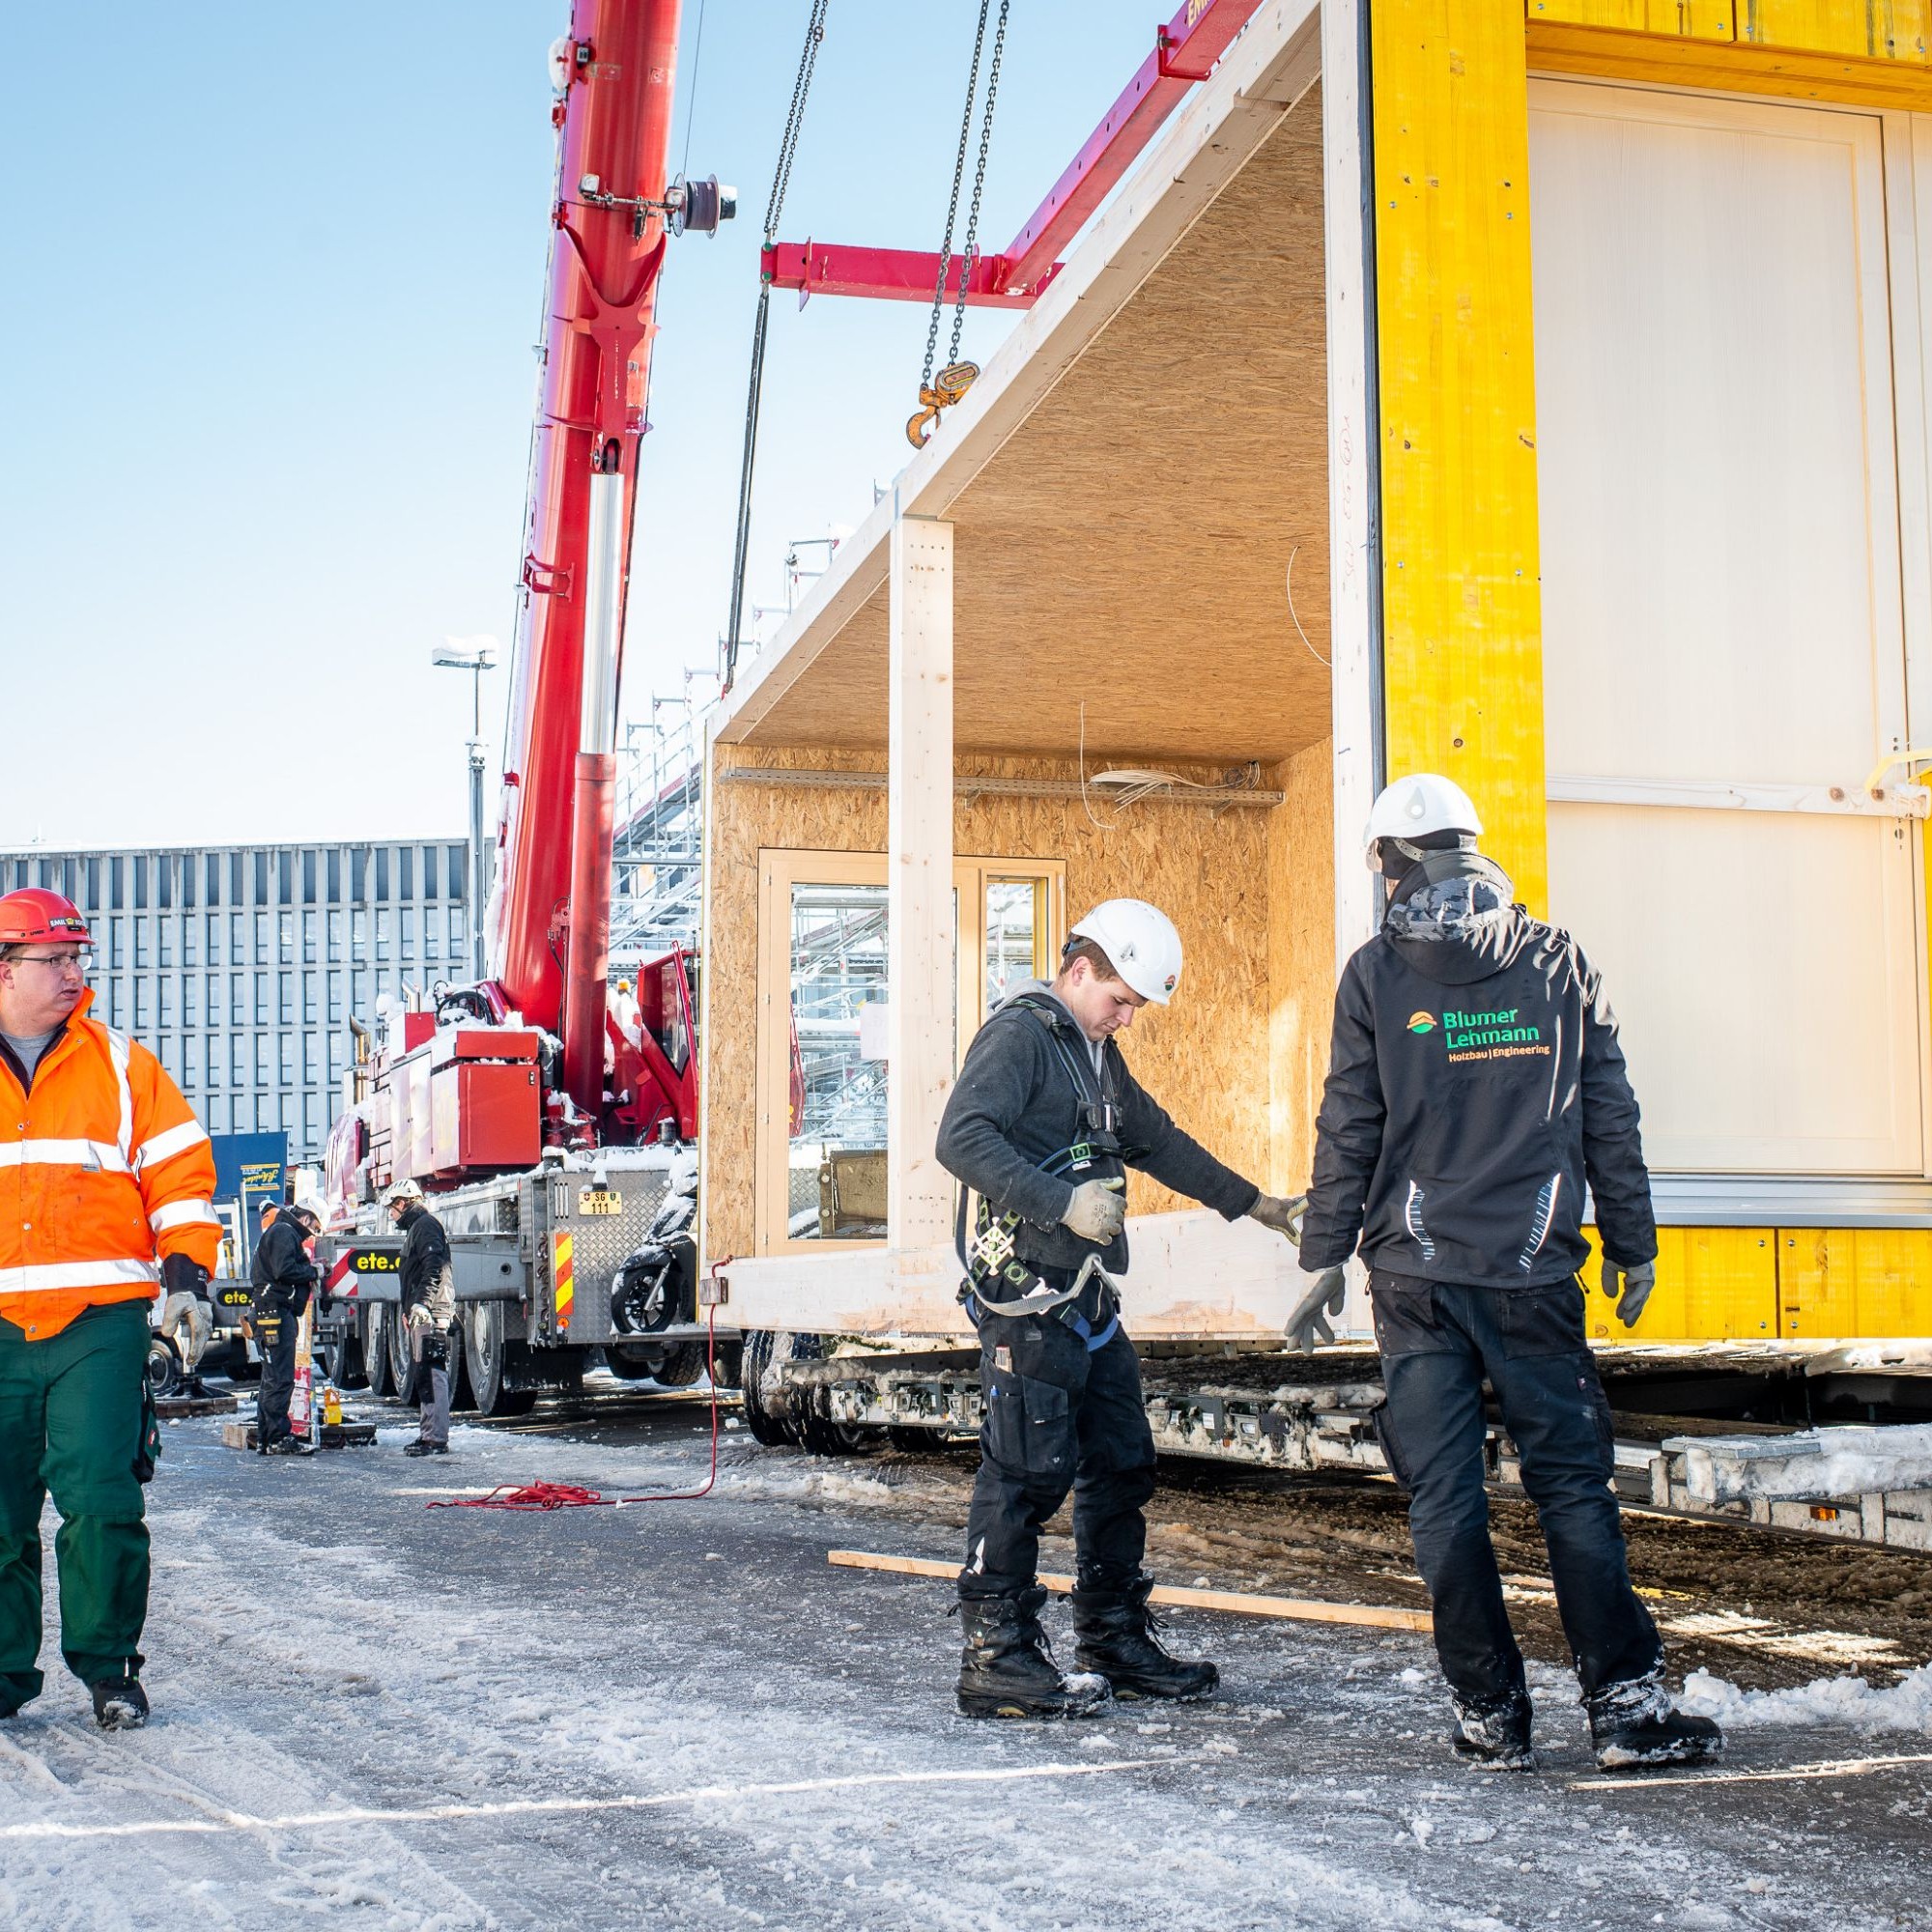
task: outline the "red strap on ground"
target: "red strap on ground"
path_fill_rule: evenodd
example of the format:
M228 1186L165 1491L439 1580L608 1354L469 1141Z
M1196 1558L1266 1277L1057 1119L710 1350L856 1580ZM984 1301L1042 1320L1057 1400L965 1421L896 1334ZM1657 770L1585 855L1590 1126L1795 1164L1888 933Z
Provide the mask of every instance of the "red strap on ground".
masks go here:
M692 1491L610 1496L582 1486L540 1482L523 1486L500 1485L486 1496L438 1499L426 1505L429 1509L455 1508L491 1509L523 1512L545 1512L577 1507L609 1506L702 1498L714 1489L718 1472L719 1408L715 1370L716 1303L709 1310L707 1328L707 1378L710 1384L710 1429L709 1470L704 1484ZM733 1258L727 1257L712 1264L713 1276Z
M525 1486L501 1485L486 1496L450 1498L433 1501L426 1506L432 1509L459 1507L525 1511L545 1511L582 1506L609 1506L614 1499L605 1497L595 1491L574 1485L540 1482Z

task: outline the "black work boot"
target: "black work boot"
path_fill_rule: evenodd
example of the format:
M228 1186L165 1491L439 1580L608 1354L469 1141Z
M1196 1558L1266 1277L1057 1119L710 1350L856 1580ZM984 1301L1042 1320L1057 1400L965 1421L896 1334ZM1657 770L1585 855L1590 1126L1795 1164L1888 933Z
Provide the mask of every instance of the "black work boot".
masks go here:
M103 1730L128 1730L143 1727L150 1714L149 1702L137 1676L129 1672L123 1676L100 1680L90 1685L96 1721Z
M1606 1686L1583 1700L1590 1725L1592 1745L1599 1767L1607 1770L1698 1764L1720 1755L1723 1747L1722 1731L1713 1719L1677 1712L1659 1672Z
M976 1718L1045 1718L1089 1716L1110 1699L1105 1678L1085 1674L1062 1675L1037 1618L1047 1592L1037 1585L1013 1598L961 1600L959 1606L965 1640L957 1688L957 1706L963 1715Z
M1160 1626L1148 1605L1154 1578L1143 1572L1121 1589L1077 1586L1070 1596L1077 1640L1076 1661L1081 1669L1104 1675L1119 1698L1147 1697L1186 1700L1207 1697L1218 1687L1218 1668L1210 1662L1179 1660L1166 1650L1155 1634Z
M1532 1704L1526 1692L1519 1689L1498 1698L1478 1700L1453 1696L1457 1723L1449 1739L1456 1753L1473 1768L1508 1772L1530 1772L1536 1768L1531 1741Z

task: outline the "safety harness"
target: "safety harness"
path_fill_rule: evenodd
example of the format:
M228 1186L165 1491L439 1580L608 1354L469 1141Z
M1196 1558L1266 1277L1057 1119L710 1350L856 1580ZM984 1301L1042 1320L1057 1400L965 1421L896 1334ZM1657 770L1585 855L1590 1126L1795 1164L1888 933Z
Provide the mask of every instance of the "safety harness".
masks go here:
M1071 1285L1062 1291L1047 1288L1040 1274L1017 1257L1014 1239L1025 1218L1010 1210L1000 1212L983 1197L961 1185L955 1218L955 1250L966 1272L956 1296L978 1326L973 1303L985 1313L1010 1318L1054 1315L1080 1333L1092 1350L1110 1339L1118 1321L1119 1289L1094 1253L1085 1258ZM1144 1151L1124 1148L1117 1137L1121 1112L1107 1077L1104 1053L1097 1070L1069 1047L1056 1009L1033 995L1021 994L1008 1004L1027 1009L1041 1026L1075 1091L1084 1137L1038 1163L1041 1172L1051 1176L1123 1183L1126 1161ZM1098 1330L1077 1306L1091 1279L1099 1281ZM994 1299L993 1290L1007 1290L1009 1298Z

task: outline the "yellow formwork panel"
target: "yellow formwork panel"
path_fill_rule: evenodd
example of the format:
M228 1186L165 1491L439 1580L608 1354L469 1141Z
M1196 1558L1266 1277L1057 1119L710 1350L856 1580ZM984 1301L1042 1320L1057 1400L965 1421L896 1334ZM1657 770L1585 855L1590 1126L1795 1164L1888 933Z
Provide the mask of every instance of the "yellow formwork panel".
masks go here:
M1736 0L1736 38L1743 42L1860 57L1925 62L1929 0Z
M1586 1290L1586 1327L1593 1344L1717 1341L1773 1341L1778 1338L1777 1254L1772 1229L1659 1228L1658 1282L1634 1330L1625 1328L1602 1288L1600 1244L1594 1227L1584 1230L1592 1249L1582 1276Z
M1527 0L1527 19L1727 42L1735 38L1733 0Z
M1780 1321L1783 1337L1809 1340L1932 1335L1932 1230L1826 1229L1777 1231Z
M1524 14L1496 0L1412 0L1372 10L1387 764L1391 776L1427 768L1452 776L1473 795L1486 824L1486 843L1533 911L1547 904L1543 682L1541 658Z

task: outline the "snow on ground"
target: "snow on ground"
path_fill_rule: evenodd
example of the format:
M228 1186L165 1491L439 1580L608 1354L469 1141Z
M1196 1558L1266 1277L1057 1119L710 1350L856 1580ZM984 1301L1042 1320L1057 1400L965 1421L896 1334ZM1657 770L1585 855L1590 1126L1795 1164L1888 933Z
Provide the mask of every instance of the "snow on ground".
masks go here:
M423 1507L432 1498L540 1478L620 1492L700 1482L706 1446L688 1410L620 1442L567 1422L513 1432L459 1427L448 1462L403 1462L404 1426L384 1427L380 1448L273 1463L221 1449L214 1423L176 1424L151 1500L157 1564L147 1675L156 1716L144 1733L101 1737L70 1678L0 1731L0 1925L22 1932L186 1927L470 1928L742 1927L1002 1932L1048 1928L1508 1932L1539 1925L1866 1929L1921 1922L1927 1767L1757 1783L1605 1785L1589 1763L1568 1673L1537 1667L1542 1775L1503 1780L1463 1773L1441 1747L1442 1703L1426 1641L1413 1634L1193 1615L1176 1619L1174 1642L1222 1661L1225 1695L1199 1707L1126 1705L1080 1725L969 1724L950 1709L957 1638L942 1583L827 1567L835 1545L946 1555L956 1537L920 1513L938 1481L904 1461L824 1464L726 1437L718 1492L702 1501L527 1516ZM1731 1768L1809 1766L1860 1734L1852 1716L1754 1718ZM1065 1652L1065 1607L1048 1613Z
M1692 1672L1684 1682L1684 1707L1716 1719L1726 1727L1776 1725L1839 1725L1866 1734L1884 1731L1932 1733L1932 1663L1912 1671L1890 1688L1877 1689L1858 1676L1839 1676L1776 1690L1747 1690L1703 1669Z

